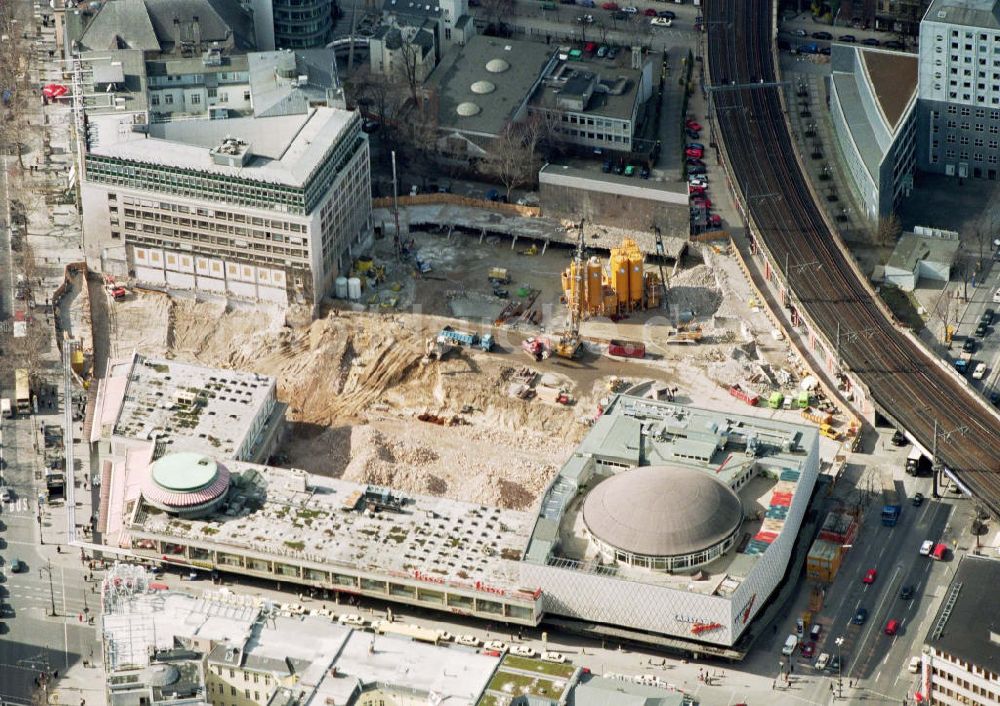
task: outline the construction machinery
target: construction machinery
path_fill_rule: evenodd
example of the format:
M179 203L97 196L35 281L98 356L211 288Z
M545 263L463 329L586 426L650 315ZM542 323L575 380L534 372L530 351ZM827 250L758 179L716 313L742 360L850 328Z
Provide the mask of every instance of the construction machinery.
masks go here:
M584 222L581 218L578 231L577 245L572 270L576 280L571 288L571 297L567 302L568 306L569 330L559 335L554 345L554 349L557 356L569 359L575 358L581 348L581 341L579 333L583 310L583 279L584 269L583 262Z
M645 258L635 241L625 238L620 247L611 248L606 270L598 257L592 256L586 261L577 256L563 272L561 278L565 302L578 300L581 319L591 316L608 316L613 318L646 309L657 308L662 300L662 288L665 272L658 275L644 270Z
M437 337L437 341L470 348L475 347L487 352L491 351L494 344L494 340L492 334L481 334L456 330L449 326L445 326L439 333Z
M675 328L668 328L665 340L663 342L667 344L682 344L697 343L701 341L703 334L701 327L698 325L684 324L680 324Z
M531 337L522 342L522 349L536 361L544 360L550 357L551 353L551 348L547 340L537 337Z

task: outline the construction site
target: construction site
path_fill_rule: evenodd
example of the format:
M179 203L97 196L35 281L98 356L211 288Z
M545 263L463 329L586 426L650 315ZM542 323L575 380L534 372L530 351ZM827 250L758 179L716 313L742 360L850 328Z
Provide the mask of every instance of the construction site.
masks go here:
M815 385L760 306L728 244L698 245L674 263L644 257L626 240L606 254L587 249L582 240L573 248L437 230L410 231L405 242L381 238L372 252L354 261L345 298L331 300L318 320L296 320L281 308L196 295L135 289L109 303L110 356L139 354L275 376L278 400L288 405L287 435L270 462L342 479L514 509L529 509L594 422L610 394L650 380L657 396L702 407L762 414L801 422L804 415L797 403L803 396L831 429L850 427ZM734 389L746 392L736 403Z

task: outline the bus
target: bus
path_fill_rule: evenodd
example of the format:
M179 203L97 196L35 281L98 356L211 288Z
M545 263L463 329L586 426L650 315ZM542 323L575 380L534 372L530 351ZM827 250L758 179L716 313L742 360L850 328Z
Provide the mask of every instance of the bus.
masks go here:
M27 369L17 369L15 372L15 406L17 414L30 414L31 406L29 375Z

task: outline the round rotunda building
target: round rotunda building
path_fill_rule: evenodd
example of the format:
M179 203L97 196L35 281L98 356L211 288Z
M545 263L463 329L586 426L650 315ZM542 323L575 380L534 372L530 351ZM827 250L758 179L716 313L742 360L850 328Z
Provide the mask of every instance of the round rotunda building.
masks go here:
M146 503L163 511L182 517L192 518L211 513L225 500L230 484L230 472L223 466L204 454L191 452L180 452L163 456L152 464L142 486L142 496Z
M682 467L646 466L620 472L599 483L585 498L583 506L583 522L605 561L668 572L692 570L709 563L726 553L734 545L743 521L742 503L736 493L724 483L703 471Z

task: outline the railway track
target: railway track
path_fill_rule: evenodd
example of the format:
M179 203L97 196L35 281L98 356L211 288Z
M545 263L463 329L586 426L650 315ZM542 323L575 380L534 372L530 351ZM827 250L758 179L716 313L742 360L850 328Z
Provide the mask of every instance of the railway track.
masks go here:
M842 249L819 207L797 160L779 92L772 39L773 0L709 0L705 11L708 36L709 80L714 88L727 87L713 92L718 132L730 162L727 166L735 188L740 191L755 236L784 273L797 304L829 341L838 341L841 362L864 385L876 405L930 450L936 442L939 461L993 513L1000 518L1000 422L979 396L928 355L924 349L897 329Z

